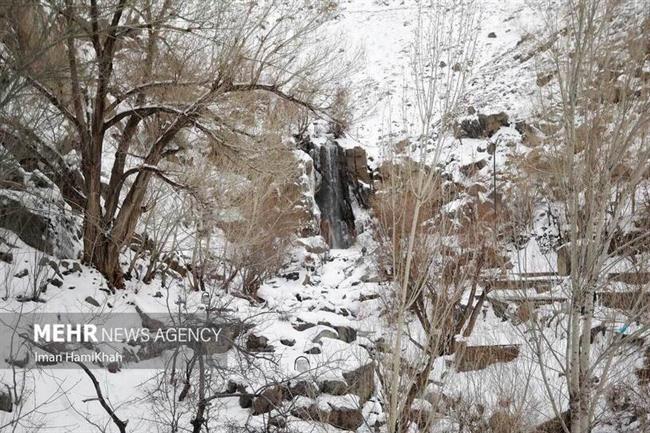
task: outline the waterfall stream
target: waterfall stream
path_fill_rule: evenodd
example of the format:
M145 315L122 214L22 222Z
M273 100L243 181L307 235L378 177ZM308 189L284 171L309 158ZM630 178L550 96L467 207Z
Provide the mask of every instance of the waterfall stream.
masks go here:
M354 236L354 217L351 206L345 174L345 158L339 146L334 140L329 139L317 149L317 167L321 177L320 186L316 194L316 201L321 211L321 234L332 248L347 248L352 244Z

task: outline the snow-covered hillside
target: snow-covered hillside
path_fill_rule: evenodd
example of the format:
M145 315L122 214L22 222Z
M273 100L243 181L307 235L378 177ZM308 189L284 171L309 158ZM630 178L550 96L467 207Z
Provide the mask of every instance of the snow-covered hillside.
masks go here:
M605 53L588 65L609 81L589 83L587 113L562 111L561 64L577 58L571 28L552 29L552 6L567 6L561 1L496 0L454 1L458 8L443 9L433 0L268 1L258 2L188 2L180 5L101 2L100 15L93 4L0 7L0 18L13 17L0 32L0 74L9 71L0 102L0 432L154 432L561 433L628 433L650 431L650 345L649 181L647 121L650 45L629 29L650 29L646 10L636 1L621 1L621 13L606 19L607 37L588 53L613 40L621 53ZM472 51L470 64L431 63L421 54L414 72L415 40L433 14L461 10L471 38L441 52ZM98 342L87 337L52 341L34 326L47 321L162 331L206 329L216 337L198 343L138 338ZM451 108L444 106L454 92L441 92L431 104L450 110L433 113L422 127L419 81L429 74L440 76L441 89L463 88ZM330 78L326 71L349 61L353 63L346 75ZM318 106L320 91L345 107ZM73 352L89 358L60 360L53 355ZM33 54L39 46L44 53L27 63L19 53ZM614 103L602 88L616 88ZM569 153L565 137L576 138ZM602 142L612 147L588 152ZM347 123L334 116L346 110ZM18 96L10 96L15 77Z

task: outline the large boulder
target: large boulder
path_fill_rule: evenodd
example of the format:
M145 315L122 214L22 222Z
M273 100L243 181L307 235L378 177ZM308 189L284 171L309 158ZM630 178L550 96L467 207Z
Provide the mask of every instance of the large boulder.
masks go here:
M12 412L13 410L13 404L11 392L10 393L8 389L5 393L5 391L0 391L0 411L8 412Z
M281 385L277 385L266 389L253 399L252 406L253 415L258 415L269 412L282 406L284 400L289 396L289 392L287 388Z
M375 392L374 367L374 363L369 363L349 372L344 372L343 375L349 386L348 392L358 396L362 404L369 400Z
M367 157L366 151L361 147L357 146L353 148L349 148L345 150L345 159L348 172L352 177L353 179L360 180L367 184L370 184L370 174L368 170Z
M0 227L12 231L26 244L47 254L61 258L76 258L81 248L80 220L63 200L54 185L48 184L49 188L29 188L24 191L10 190L0 190Z
M335 427L345 430L355 431L362 425L364 420L361 409L345 407L332 407L327 417L327 423Z
M499 113L491 114L487 115L483 114L479 114L475 116L467 117L463 119L455 125L455 134L456 138L489 138L503 126L507 126L509 122L508 117L506 113L501 112Z
M52 147L39 140L34 134L25 133L25 131L11 131L5 128L0 128L0 160L4 166L8 160L17 164L27 172L38 172L43 174L57 186L66 202L81 210L84 204L84 198L82 194L83 177L77 163L69 161L79 157L72 151L65 157ZM4 171L0 167L0 172ZM4 177L2 172L0 177Z
M340 405L329 403L320 405L313 402L311 405L294 408L291 412L292 415L303 420L321 422L326 423L343 430L352 431L356 431L363 424L364 420L361 409L356 407L352 407L345 405Z

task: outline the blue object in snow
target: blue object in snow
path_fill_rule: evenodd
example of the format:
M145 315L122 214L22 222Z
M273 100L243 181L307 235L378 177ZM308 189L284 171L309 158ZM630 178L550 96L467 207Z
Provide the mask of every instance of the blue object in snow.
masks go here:
M629 328L629 324L624 324L624 325L619 328L618 328L616 332L620 334L626 334Z

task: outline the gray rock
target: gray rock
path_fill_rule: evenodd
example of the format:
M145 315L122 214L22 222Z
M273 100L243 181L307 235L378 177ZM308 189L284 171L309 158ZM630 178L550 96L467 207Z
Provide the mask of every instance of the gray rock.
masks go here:
M252 410L253 415L258 415L269 412L274 409L281 407L283 400L288 396L288 392L287 388L281 385L275 386L265 390L259 395L253 399Z
M317 336L312 339L313 344L314 343L321 343L322 338L324 338L339 339L339 335L335 332L330 330L325 329L325 330L320 331Z
M37 195L23 198L20 194L15 194L9 191L0 193L0 227L14 232L26 244L49 255L60 257L75 257L79 250L79 242L81 237L78 231L79 221L70 211L65 212L66 206L64 202L49 201Z
M314 383L304 380L294 382L289 382L289 395L291 399L297 396L303 396L311 398L315 398L319 393L319 389Z
M0 261L2 261L8 263L12 263L13 261L13 256L12 254L8 252L4 252L0 251Z
M335 328L337 331L340 340L350 343L356 340L357 336L357 330L348 326L336 326Z
M18 278L22 278L28 275L29 273L28 269L24 269L18 272L19 273L14 274L14 277Z
M369 363L349 372L344 372L343 375L346 381L349 385L348 392L356 395L359 397L362 404L369 400L375 392L374 367L374 363Z
M6 391L0 391L0 411L8 412L12 412L13 410L13 402L11 393L9 391L5 392Z
M302 331L306 330L315 326L313 323L304 322L301 322L293 324L292 325L295 330L303 332Z
M490 137L503 126L507 126L509 121L507 114L503 112L486 115L479 113L476 117L464 119L455 125L455 134L456 138L485 138Z
M100 306L99 302L94 299L93 297L89 296L85 298L85 302L86 302L96 307L100 307Z
M361 409L342 407L332 407L327 417L327 423L333 426L344 430L355 431L362 425L364 420Z
M255 352L273 352L274 348L268 345L268 338L261 336L257 336L254 334L250 334L246 341L246 347L248 351Z
M333 395L344 395L348 393L348 385L345 381L337 380L325 380L319 383L319 388L321 392Z

